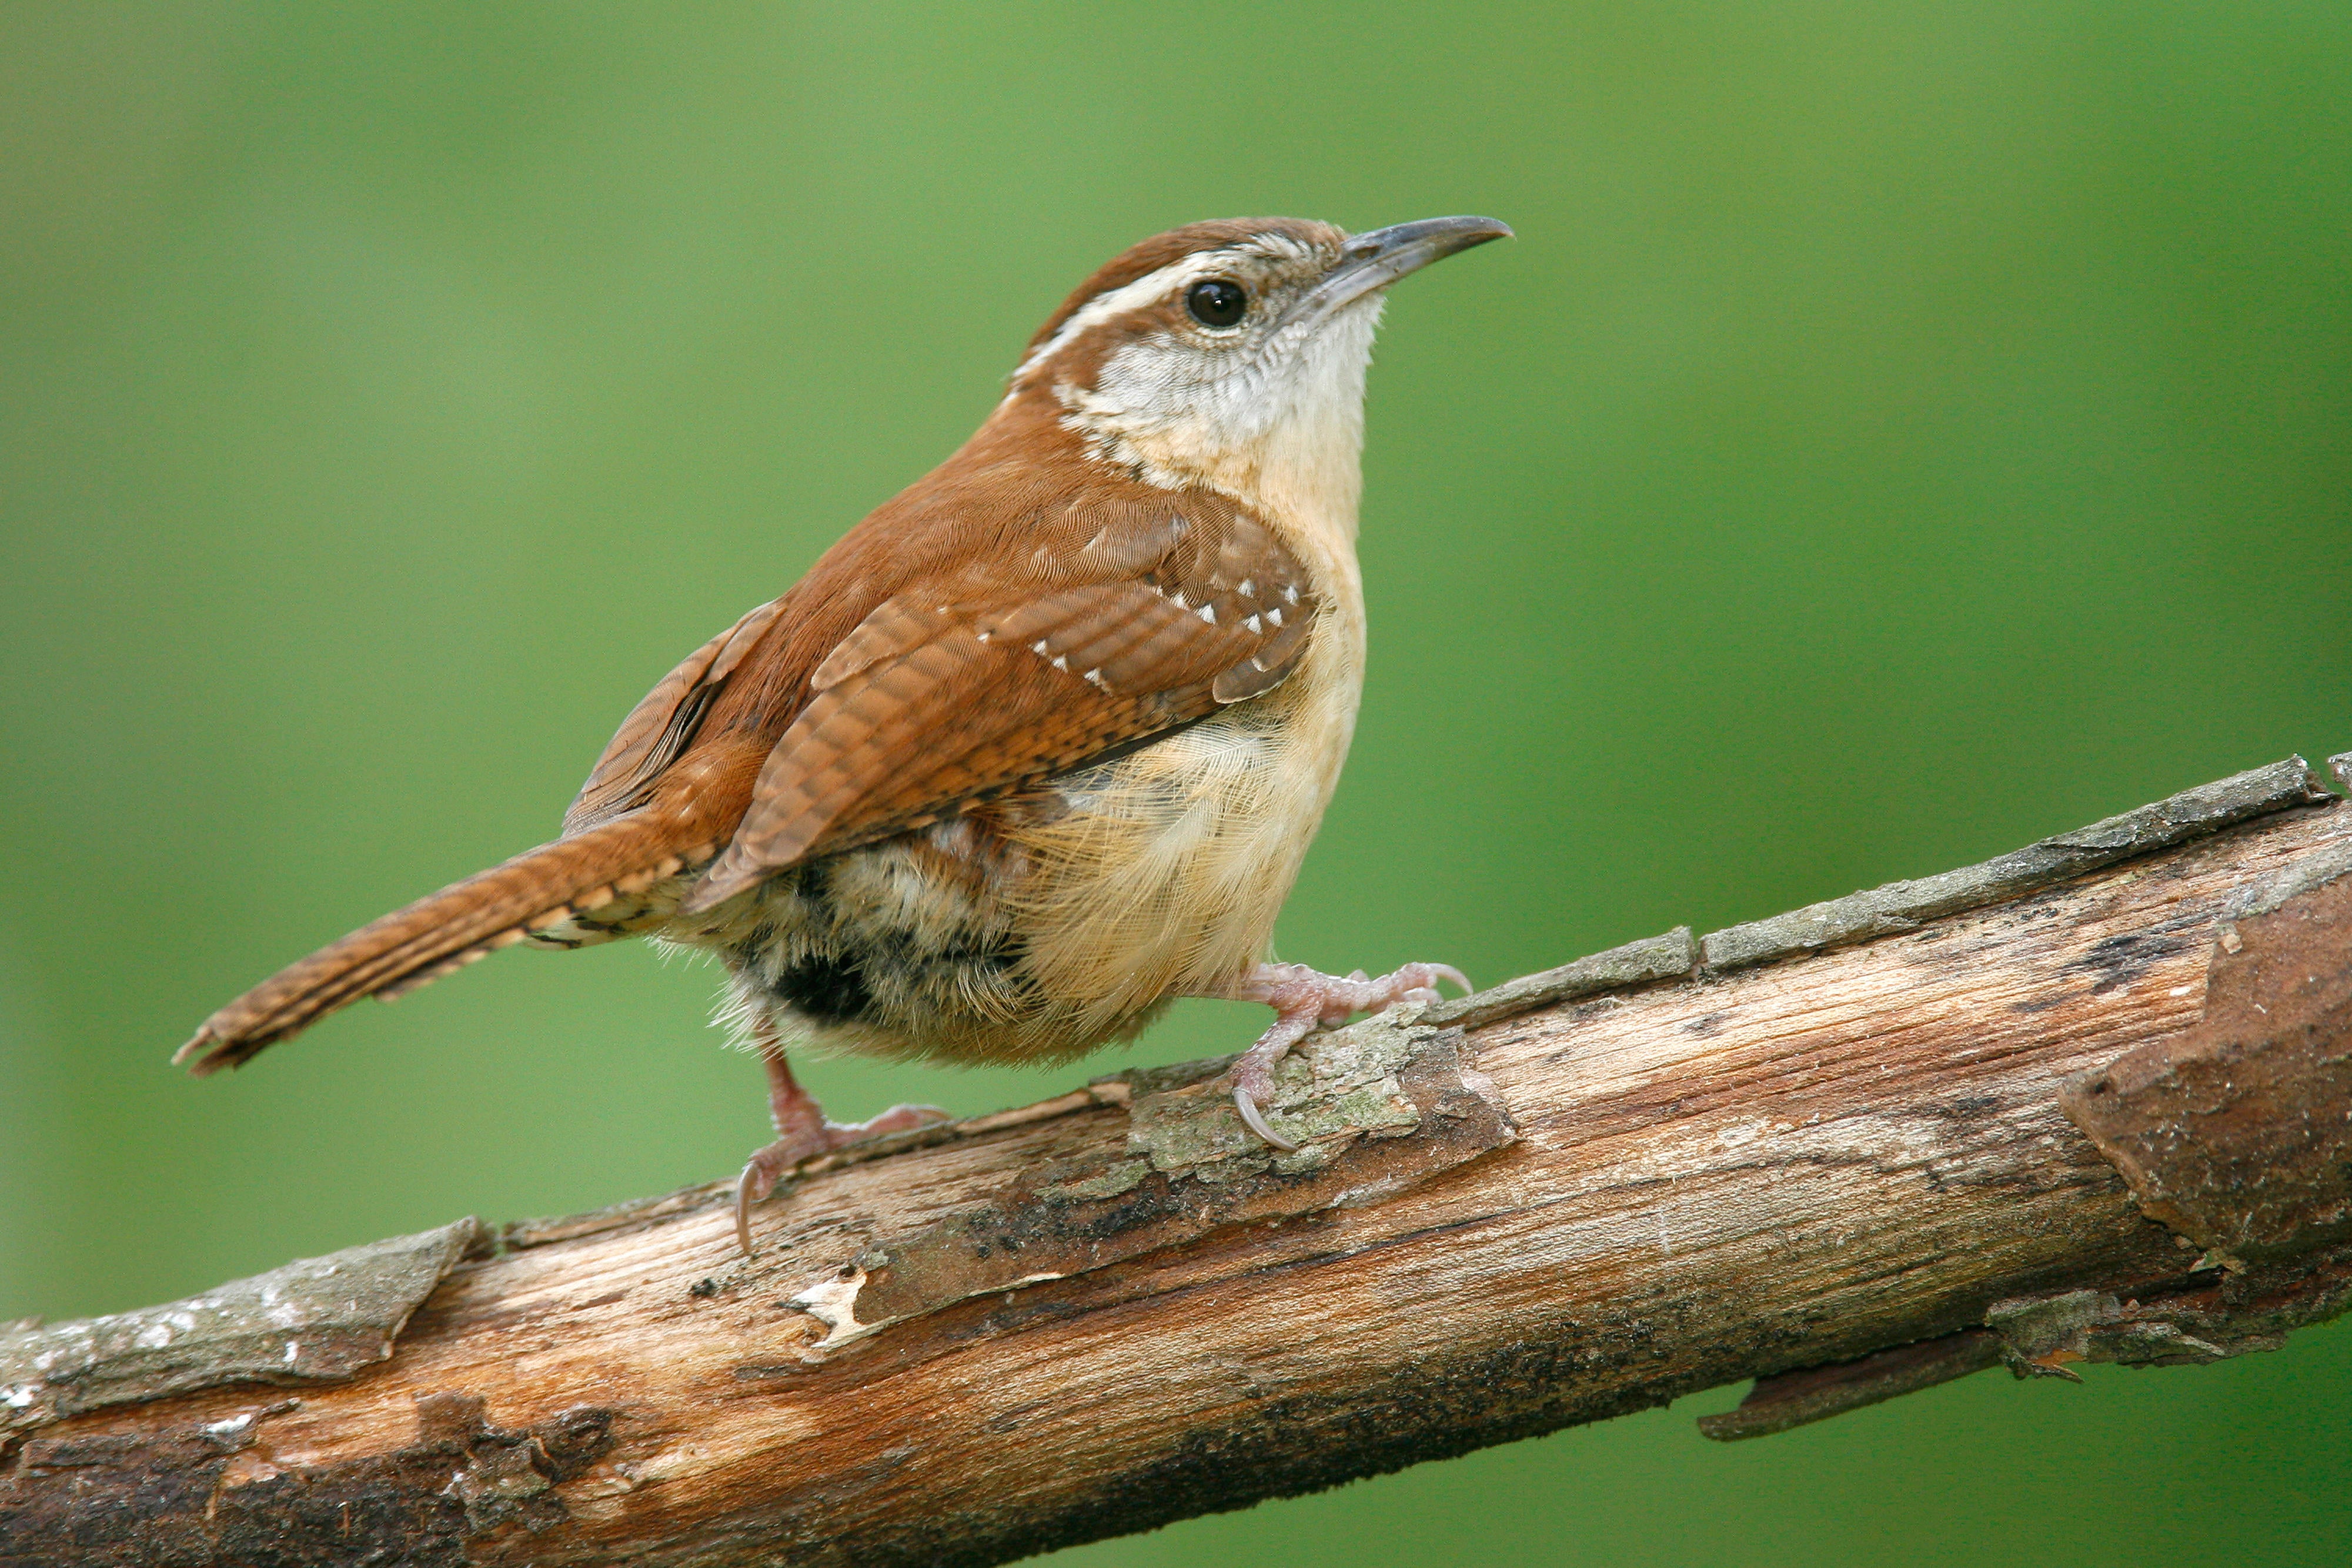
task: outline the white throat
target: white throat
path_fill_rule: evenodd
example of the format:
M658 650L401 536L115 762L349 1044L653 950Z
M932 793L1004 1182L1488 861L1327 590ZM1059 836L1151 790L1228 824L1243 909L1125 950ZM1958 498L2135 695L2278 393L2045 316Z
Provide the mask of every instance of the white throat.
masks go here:
M1064 423L1086 438L1091 454L1164 487L1206 484L1283 519L1351 544L1357 529L1365 379L1383 298L1376 293L1317 321L1276 335L1245 359L1203 354L1193 345L1150 336L1124 345L1101 365L1092 387L1056 382L1053 391L1066 411Z

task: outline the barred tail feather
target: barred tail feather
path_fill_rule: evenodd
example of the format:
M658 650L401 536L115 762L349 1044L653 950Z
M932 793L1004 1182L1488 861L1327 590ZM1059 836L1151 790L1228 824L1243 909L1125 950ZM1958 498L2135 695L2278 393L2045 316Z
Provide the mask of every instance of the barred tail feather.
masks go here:
M391 913L283 970L216 1011L173 1057L200 1076L239 1064L277 1040L288 1038L331 1012L369 995L391 998L554 924L710 860L718 849L712 825L688 813L640 811L528 852Z

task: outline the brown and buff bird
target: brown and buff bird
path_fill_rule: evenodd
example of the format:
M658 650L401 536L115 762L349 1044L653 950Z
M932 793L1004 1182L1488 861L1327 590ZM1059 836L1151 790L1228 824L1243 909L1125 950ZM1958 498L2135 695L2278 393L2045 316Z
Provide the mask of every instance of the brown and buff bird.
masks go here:
M1463 981L1448 966L1413 963L1378 979L1268 963L1273 927L1336 784L1360 705L1366 622L1356 555L1363 382L1386 286L1428 263L1511 232L1494 219L1449 216L1351 235L1319 222L1256 218L1191 225L1136 245L1085 281L1038 330L992 417L940 467L865 518L796 584L692 653L627 715L567 813L562 837L385 916L268 979L210 1017L179 1054L200 1074L236 1064L362 996L391 997L514 942L568 948L634 935L718 953L730 973L733 1010L766 1063L778 1140L752 1155L737 1188L738 1231L749 1249L748 1210L795 1164L860 1137L925 1124L940 1113L903 1105L856 1127L830 1124L786 1066L786 1043L968 1062L1051 1062L1134 1034L1176 997L1233 998L1272 1005L1277 1019L1231 1072L1236 1108L1260 1137L1291 1147L1264 1113L1275 1063L1313 1028Z

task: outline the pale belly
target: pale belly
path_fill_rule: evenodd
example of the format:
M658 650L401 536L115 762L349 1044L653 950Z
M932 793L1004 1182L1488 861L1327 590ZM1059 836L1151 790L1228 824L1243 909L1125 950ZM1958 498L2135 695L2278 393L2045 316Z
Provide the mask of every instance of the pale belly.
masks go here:
M916 832L791 869L692 930L666 926L660 937L719 952L730 967L740 1013L776 1024L786 1041L897 1057L1005 1061L1065 1059L1135 1032L1176 996L1217 993L1268 954L1275 922L1333 789L1353 724L1355 683L1290 683L1159 743Z

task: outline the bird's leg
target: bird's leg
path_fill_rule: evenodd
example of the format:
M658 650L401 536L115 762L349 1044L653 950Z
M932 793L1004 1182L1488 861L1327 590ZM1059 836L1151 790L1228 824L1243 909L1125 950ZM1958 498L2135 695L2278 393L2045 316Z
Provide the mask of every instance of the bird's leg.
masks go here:
M866 1122L848 1125L827 1121L817 1100L797 1083L772 1027L763 1019L753 1026L753 1038L768 1076L770 1107L778 1139L751 1155L738 1181L734 1215L740 1246L746 1256L751 1254L750 1207L771 1194L782 1176L804 1160L874 1136L922 1127L946 1120L949 1113L936 1106L899 1104Z
M1444 964L1412 963L1378 978L1369 978L1360 968L1346 977L1326 975L1303 966L1258 964L1231 988L1214 994L1225 998L1263 1003L1276 1009L1276 1020L1234 1064L1231 1071L1235 1108L1250 1129L1275 1147L1289 1150L1297 1146L1273 1132L1265 1118L1262 1108L1272 1093L1272 1071L1297 1042L1318 1028L1341 1025L1355 1012L1383 1009L1402 1001L1434 1001L1436 982L1443 978L1469 992L1471 986L1460 970Z

